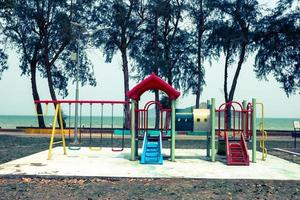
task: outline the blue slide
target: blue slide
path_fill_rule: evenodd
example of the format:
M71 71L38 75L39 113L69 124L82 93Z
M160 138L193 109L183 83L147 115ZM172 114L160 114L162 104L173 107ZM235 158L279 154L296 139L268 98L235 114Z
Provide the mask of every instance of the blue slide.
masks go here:
M163 164L162 147L162 138L161 134L157 135L152 135L149 133L145 132L143 142L143 151L141 157L140 163L143 164Z

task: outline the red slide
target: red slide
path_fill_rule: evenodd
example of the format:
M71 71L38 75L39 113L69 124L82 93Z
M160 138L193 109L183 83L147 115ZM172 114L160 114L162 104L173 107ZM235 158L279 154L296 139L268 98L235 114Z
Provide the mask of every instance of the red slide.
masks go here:
M226 146L227 164L230 165L244 165L249 166L249 156L245 140L243 133L241 133L241 140L239 141L230 141L228 138L227 134L225 134Z

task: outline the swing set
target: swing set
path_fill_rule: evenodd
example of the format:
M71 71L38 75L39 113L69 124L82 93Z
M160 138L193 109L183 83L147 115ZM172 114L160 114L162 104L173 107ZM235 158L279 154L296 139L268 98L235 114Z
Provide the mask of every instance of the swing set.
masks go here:
M53 118L52 128L48 154L48 160L52 159L52 154L53 146L57 144L62 144L64 153L66 156L66 142L64 129L68 130L68 136L71 141L71 133L74 127L71 127L72 105L79 104L79 125L78 129L79 139L79 145L72 145L69 142L68 150L79 150L81 149L80 145L82 141L82 135L86 130L87 128L83 126L83 106L88 105L89 107L89 126L88 130L89 138L89 149L95 151L100 151L103 144L103 133L111 133L111 150L114 152L118 152L123 151L124 147L125 133L125 116L126 118L125 108L123 111L122 122L122 126L117 126L115 121L114 106L121 105L124 109L126 104L130 103L127 101L112 101L90 100L59 100L55 101L51 100L42 100L38 101L34 101L36 109L37 107L37 104L45 105L46 109L46 113L48 113L48 104L55 104L55 112ZM94 117L93 112L100 104L100 127L94 129ZM121 130L122 134L121 139L121 147L115 147L114 140L114 130ZM62 106L68 104L68 127L63 125L63 121ZM61 141L54 141L57 130L58 120L60 125ZM94 137L95 131L99 131L100 136L100 140L98 145L94 144L95 140ZM110 108L110 116L104 116L105 107ZM104 117L110 117L110 124L106 125L104 123ZM44 113L37 113L37 108L35 113L39 116L44 116ZM74 140L76 140L77 135L74 134Z

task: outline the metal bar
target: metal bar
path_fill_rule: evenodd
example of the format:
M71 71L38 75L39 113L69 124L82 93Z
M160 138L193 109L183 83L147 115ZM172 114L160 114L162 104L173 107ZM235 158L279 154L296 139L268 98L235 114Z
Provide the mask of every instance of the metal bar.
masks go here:
M58 105L57 103L56 108L53 121L51 136L50 141L48 153L48 160L50 160L52 156L52 151L54 139L55 131L56 127L57 119L59 108L59 103Z
M134 161L136 156L135 153L135 100L132 100L131 105L131 160Z
M47 104L52 103L58 103L63 104L72 103L91 104L89 103L96 104L102 104L100 103L107 104L128 104L131 102L127 101L119 101L111 100L113 101L107 100L35 100L34 103L43 103Z
M64 128L63 123L62 112L60 103L59 105L58 103L59 107L59 118L61 126L60 125L61 129L62 138L63 150L65 156L66 154L66 147L65 136L63 128Z
M79 128L79 133L80 133L79 137L79 141L81 144L82 134L82 104L80 104L80 115L79 122L80 120L79 125L80 123Z
M212 98L211 101L211 161L214 162L215 162L216 158L215 140L215 98Z
M89 139L90 147L92 143L92 129L91 131L92 127L92 104L90 104L90 123L89 136L90 136Z
M173 161L174 163L175 159L175 143L176 139L175 124L176 120L175 122L175 114L176 104L176 100L172 100L171 105L172 103L172 120L171 135L171 161Z
M69 142L70 140L70 136L71 128L70 130L71 124L71 104L69 104L69 124L68 122L69 125L69 129L68 127L69 132L68 130L69 138Z
M256 161L256 100L254 97L252 100L252 146L253 144L252 151L252 162L255 163Z
M103 111L104 107L103 109L103 104L101 104L101 126L100 124L101 130L101 138L100 141L101 139L100 144L102 147L103 137Z
M248 137L246 130L246 114L247 104L246 100L243 100L242 105L243 105L242 116L242 127L241 127L243 131L244 134L246 134L247 139Z

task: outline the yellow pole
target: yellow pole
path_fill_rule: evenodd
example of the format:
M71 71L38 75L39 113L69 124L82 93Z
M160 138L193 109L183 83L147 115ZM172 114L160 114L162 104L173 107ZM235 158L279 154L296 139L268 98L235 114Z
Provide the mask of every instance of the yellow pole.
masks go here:
M65 156L66 154L66 149L65 136L63 128L63 124L62 115L61 106L58 102L59 110L59 118L61 126L61 130L62 138L63 150Z
M261 106L261 113L262 113L261 117L262 121L260 125L261 140L260 141L260 147L262 151L262 160L265 161L267 156L267 148L265 146L265 142L267 139L267 133L264 129L264 107L263 103L258 103L256 104Z
M58 103L56 106L56 108L54 116L52 129L50 142L49 147L48 156L48 160L50 160L52 156L52 152L54 139L56 126L58 113L60 108Z

